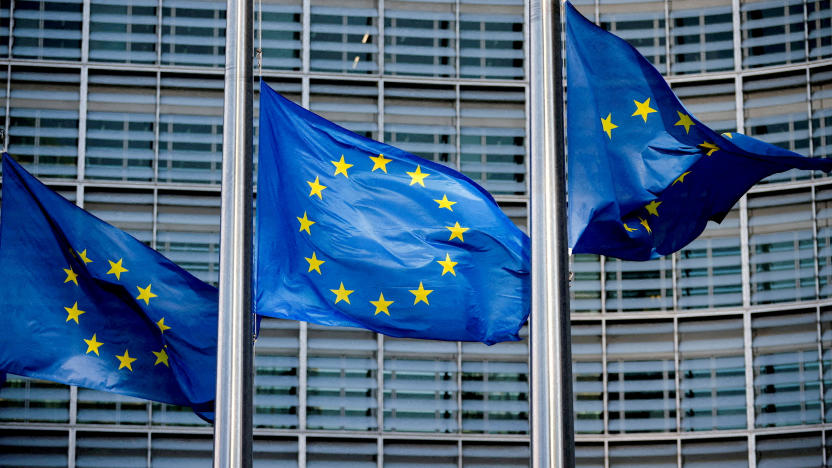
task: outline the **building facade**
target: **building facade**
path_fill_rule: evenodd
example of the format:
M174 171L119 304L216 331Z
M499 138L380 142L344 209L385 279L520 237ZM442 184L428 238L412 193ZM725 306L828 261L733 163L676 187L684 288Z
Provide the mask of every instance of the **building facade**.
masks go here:
M645 263L583 255L572 257L573 362L578 467L824 466L832 460L832 324L832 179L821 173L791 172L770 177L744 197L721 225L710 225L702 237L677 254ZM216 283L218 262L225 2L210 0L1 0L0 5L0 117L7 151L61 194L155 248L206 281ZM352 130L461 170L489 190L514 221L525 227L528 201L528 88L527 6L525 0L256 0L256 45L260 51L256 72L287 97ZM259 466L528 466L528 341L491 345L392 339L369 332L265 319L255 353L255 464ZM723 0L679 1L575 0L584 15L631 42L666 76L689 110L718 131L740 131L812 157L832 157L832 8L829 0ZM212 429L183 408L9 375L0 393L0 466L210 466Z

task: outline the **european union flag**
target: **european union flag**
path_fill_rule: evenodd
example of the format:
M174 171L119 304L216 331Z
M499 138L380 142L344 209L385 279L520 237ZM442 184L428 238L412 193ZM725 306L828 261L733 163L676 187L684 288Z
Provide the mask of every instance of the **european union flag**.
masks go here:
M401 150L354 134L292 103L261 82L259 163L256 238L256 313L328 325L360 327L397 337L494 342L519 339L517 333L529 315L529 239L504 215L488 193L462 174Z
M831 171L832 160L811 159L737 133L719 135L701 123L682 105L658 71L628 43L594 25L567 3L565 7L567 22L567 117L570 245L575 253L594 253L632 260L645 260L674 252L688 244L702 232L709 220L721 221L740 197L755 183L771 174L794 168Z
M0 292L0 371L190 407L204 417L210 417L214 409L218 298L216 289L200 281L136 239L79 208L42 184L7 155L3 154L2 218L0 228L0 269L3 273Z

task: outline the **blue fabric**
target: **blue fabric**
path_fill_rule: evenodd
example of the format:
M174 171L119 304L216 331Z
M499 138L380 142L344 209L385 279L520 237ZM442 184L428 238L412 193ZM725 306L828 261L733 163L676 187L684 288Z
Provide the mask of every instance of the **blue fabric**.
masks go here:
M259 165L256 237L256 313L264 315L305 321L325 325L361 327L391 336L429 339L494 342L519 339L518 332L529 314L529 239L504 215L488 193L466 177L446 167L348 131L292 103L261 82Z
M215 389L217 338L217 290L200 281L136 239L79 208L51 190L29 174L7 154L3 154L2 215L0 229L0 271L4 272L0 290L0 371L179 405L191 406L202 417L212 417Z
M672 253L684 247L701 233L709 220L721 221L740 197L754 184L769 175L793 168L830 171L832 160L807 158L798 154L740 134L718 134L704 125L686 110L657 70L628 43L594 25L566 3L568 185L569 195L569 238L573 253L592 253L632 260L645 260Z

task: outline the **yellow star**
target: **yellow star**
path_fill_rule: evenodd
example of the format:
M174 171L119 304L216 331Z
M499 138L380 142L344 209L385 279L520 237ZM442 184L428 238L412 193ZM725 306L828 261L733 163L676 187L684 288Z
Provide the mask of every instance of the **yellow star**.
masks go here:
M722 133L722 135L730 139L734 138L733 137L732 133L728 132L724 132L726 133Z
M353 166L353 164L346 163L342 154L339 162L334 161L330 161L336 168L334 175L342 174L348 178L347 170Z
M119 259L117 263L109 260L108 261L110 265L110 269L106 274L114 274L119 281L120 279L120 273L130 271L123 267L122 264L123 259Z
M379 299L376 301L370 301L370 303L376 307L374 316L382 312L389 316L390 314L388 308L395 301L388 301L384 299L383 293L380 293Z
M601 120L603 128L603 131L607 133L608 136L611 140L611 130L617 128L618 128L618 126L612 123L611 120L611 113L609 113L607 117L604 119L603 117Z
M685 176L686 176L691 173L691 171L687 171L687 172L682 173L679 177L675 179L673 183L670 185L674 185L678 182L679 183L683 183L684 181Z
M88 345L85 355L91 352L95 352L96 356L100 356L99 352L99 348L103 343L97 341L95 332L91 339L84 339L84 342Z
M641 226L642 224L648 232L648 233L652 234L652 231L648 223L645 219L639 218Z
M674 126L685 126L686 135L689 131L690 127L695 125L690 116L679 111L676 112L681 119L675 123Z
M451 260L449 254L446 253L446 259L437 261L443 268L442 276L449 272L455 277L454 265L455 267L458 263Z
M87 257L87 251L86 249L80 252L77 252L78 256L84 263L85 264L94 262L92 260Z
M641 116L646 123L648 114L657 112L657 110L650 108L650 99L649 97L643 102L639 102L634 100L635 105L637 106L637 110L631 116Z
M171 327L166 325L164 322L165 318L163 317L158 321L156 323L159 328L162 334L167 330L171 329Z
M317 271L318 275L322 274L320 267L325 261L317 259L315 251L313 253L311 258L304 257L309 264L308 272Z
M427 300L428 295L434 291L432 290L427 290L423 288L423 284L421 281L418 290L410 290L408 291L415 295L414 304L415 305L420 302L424 302L429 305L428 298Z
M310 226L316 223L314 222L316 221L312 221L307 218L307 214L305 211L304 214L302 218L301 217L297 217L297 218L300 223L300 227L299 232L301 231L305 231L308 233L307 234L311 235Z
M338 290L333 289L330 291L336 294L335 305L342 300L350 304L349 295L355 291L351 290L345 290L343 283L342 281Z
M708 150L706 153L706 156L710 156L715 152L719 150L720 150L720 148L714 144L709 142L703 142L703 143L698 145L698 146Z
M625 230L629 232L633 232L639 230L636 228L630 228L626 223L622 223L625 228Z
M382 155L384 154L380 154L376 157L371 156L369 157L374 163L374 165L371 172L380 169L384 172L387 173L386 165L393 160L386 158Z
M443 198L441 200L437 199L433 200L439 204L438 208L440 209L445 208L451 211L453 211L452 206L453 205L457 203L458 202L450 201L448 200L446 194L443 194Z
M120 363L118 370L119 370L125 367L132 372L132 368L131 364L138 359L134 358L131 358L127 349L125 349L125 353L122 356L116 355L117 359L119 359Z
M459 238L460 242L464 242L463 233L471 228L462 228L457 221L454 226L446 226L447 229L451 231L451 235L449 240L453 240L455 238Z
M418 183L425 188L424 179L431 174L421 172L420 165L417 165L416 171L410 172L406 172L410 177L411 175L411 180L410 185L415 185L413 184Z
M64 307L64 308L68 314L66 321L74 320L78 325L79 321L78 319L80 315L86 312L78 309L77 304L77 300L72 307Z
M317 195L322 201L322 191L328 187L319 183L319 178L317 175L314 182L307 181L307 182L311 188L309 196Z
M149 285L144 289L138 286L136 286L140 293L136 298L138 300L144 300L146 303L146 305L149 305L149 301L151 298L158 297L157 295L151 292L151 284L147 284Z
M159 364L163 364L167 367L169 367L168 358L168 356L164 348L159 351L159 352L154 351L150 351L156 356L156 362L155 360L154 366Z
M65 279L64 283L70 282L71 281L76 284L76 287L78 285L77 276L77 275L73 270L71 265L69 269L63 269L63 271L67 274L67 278Z
M653 200L647 205L645 205L645 209L646 209L648 213L657 216L659 216L657 209L657 207L663 203L660 201Z

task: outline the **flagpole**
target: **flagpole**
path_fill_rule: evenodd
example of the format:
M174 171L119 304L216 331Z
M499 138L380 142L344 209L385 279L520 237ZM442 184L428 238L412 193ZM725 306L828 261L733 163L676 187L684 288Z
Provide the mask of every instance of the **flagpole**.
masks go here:
M569 321L568 261L566 225L565 161L563 127L564 108L563 103L560 4L554 0L529 0L529 9L531 201L530 220L532 244L532 308L530 324L530 350L531 398L530 407L531 443L531 467L536 468L571 468L575 465L571 369L571 345Z
M252 98L253 12L251 0L228 0L226 19L226 67L225 72L220 243L218 342L216 400L214 435L214 468L232 467L250 468L252 464L252 359L251 269L252 259Z

